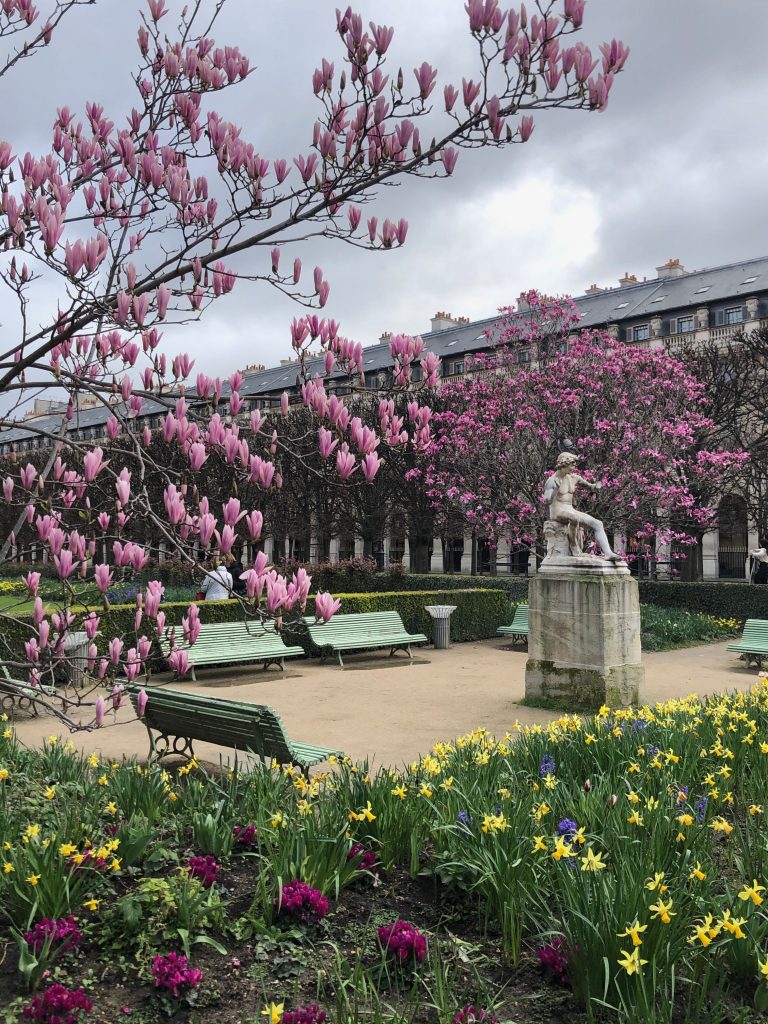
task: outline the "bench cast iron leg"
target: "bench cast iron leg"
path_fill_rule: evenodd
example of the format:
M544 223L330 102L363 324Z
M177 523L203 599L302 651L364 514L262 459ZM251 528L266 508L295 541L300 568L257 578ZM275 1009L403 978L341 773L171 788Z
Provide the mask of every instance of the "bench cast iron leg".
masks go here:
M337 655L338 657L339 663L342 669L344 669L344 665L340 651L337 651Z

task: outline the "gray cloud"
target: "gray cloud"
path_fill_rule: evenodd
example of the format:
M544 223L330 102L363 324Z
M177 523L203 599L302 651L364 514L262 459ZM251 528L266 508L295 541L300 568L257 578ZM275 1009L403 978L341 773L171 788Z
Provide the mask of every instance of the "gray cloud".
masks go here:
M643 276L672 255L693 268L764 254L766 154L762 114L768 100L768 73L763 54L766 14L763 0L734 0L725 15L721 0L589 0L583 38L593 46L615 35L633 49L604 114L557 112L540 115L531 142L502 151L462 153L455 177L444 182L411 181L379 198L376 213L408 217L411 229L404 249L386 254L366 253L335 243L297 245L306 265L321 264L332 284L328 313L341 321L344 332L369 344L384 330L424 331L437 308L478 318L509 302L524 288L578 292L593 281L611 285L626 270ZM314 0L230 0L215 33L218 41L238 44L258 68L247 84L224 97L223 108L265 157L307 152L316 108L309 78L321 55L340 61L333 2ZM138 3L102 0L94 7L77 11L47 52L26 63L13 79L13 100L0 111L0 135L11 140L16 151L44 152L57 105L81 110L88 99L99 100L118 124L130 107ZM270 288L245 286L215 306L200 323L168 334L168 350L190 349L201 369L223 373L252 362L273 362L289 353L288 325L297 308ZM462 0L373 0L355 5L366 17L397 27L391 62L407 72L424 58L439 67L441 84L477 70ZM266 264L266 252L247 257Z

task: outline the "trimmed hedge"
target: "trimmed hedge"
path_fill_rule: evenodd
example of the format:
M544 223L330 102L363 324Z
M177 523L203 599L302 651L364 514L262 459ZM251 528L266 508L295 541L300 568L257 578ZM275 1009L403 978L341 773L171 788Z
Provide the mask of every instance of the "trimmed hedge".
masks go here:
M498 626L511 621L509 600L501 589L465 589L453 590L335 595L342 599L341 613L371 612L394 609L399 612L408 631L432 636L432 620L424 608L426 604L452 604L457 606L451 618L451 639L457 642L493 637ZM100 654L105 654L110 637L119 636L124 638L126 647L134 646L138 635L145 632L150 635L149 629L141 628L137 634L134 628L135 605L115 605L101 615L100 635L95 639ZM0 660L7 656L16 661L23 660L23 644L33 633L30 614L18 616L18 621L4 623ZM244 621L242 605L236 601L202 602L198 605L201 623ZM286 619L285 627L291 631L287 642L300 645L310 654L317 653L297 615L290 621ZM161 608L165 613L167 626L179 626L189 606L189 601L164 603ZM154 670L161 668L162 660L159 647L155 641L149 666ZM307 605L307 615L315 612L311 596ZM150 625L145 620L141 627Z
M705 582L669 582L639 581L640 603L664 607L683 608L687 610L742 620L749 618L759 618L768 619L768 586L752 585L745 583Z

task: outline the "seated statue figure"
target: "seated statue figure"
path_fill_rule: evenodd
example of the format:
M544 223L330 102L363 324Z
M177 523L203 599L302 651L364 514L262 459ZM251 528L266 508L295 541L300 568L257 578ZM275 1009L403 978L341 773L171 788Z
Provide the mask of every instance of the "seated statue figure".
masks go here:
M551 521L567 526L571 555L578 555L582 553L580 540L581 528L588 527L594 532L595 540L605 559L612 561L622 561L621 556L615 553L611 548L602 522L586 513L574 508L573 501L576 488L580 485L595 491L601 488L600 483L591 483L572 470L579 457L572 452L561 452L556 462L555 471L546 481L544 489L544 501L549 507L549 516Z

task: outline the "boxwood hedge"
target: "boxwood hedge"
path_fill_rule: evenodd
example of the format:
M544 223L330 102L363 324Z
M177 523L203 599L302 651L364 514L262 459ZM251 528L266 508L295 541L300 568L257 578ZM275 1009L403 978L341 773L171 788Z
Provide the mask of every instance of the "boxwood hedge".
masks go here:
M451 618L451 639L456 642L493 637L498 626L512 620L507 594L501 589L466 589L459 590L405 591L389 593L341 594L342 613L368 612L394 610L399 612L408 631L432 636L432 621L424 606L432 604L452 604L457 607ZM135 605L114 605L105 613L101 613L100 633L96 641L101 655L105 653L110 637L122 636L128 648L134 644L143 631L150 635L148 621L142 622L138 635L134 628ZM15 621L5 623L0 658L15 661L23 660L23 644L33 633L31 615L20 615ZM200 618L202 623L243 621L246 617L239 601L200 602ZM291 634L288 642L302 645L309 654L317 653L296 615L284 624ZM180 625L190 603L185 601L164 603L162 609L165 613L167 626ZM155 669L161 666L160 652L156 643L149 666ZM314 614L313 598L309 598L306 614Z

